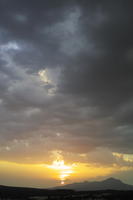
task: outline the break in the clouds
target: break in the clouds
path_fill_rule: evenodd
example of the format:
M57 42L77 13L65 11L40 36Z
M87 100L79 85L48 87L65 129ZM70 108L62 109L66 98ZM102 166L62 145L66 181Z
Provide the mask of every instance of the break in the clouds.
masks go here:
M0 3L0 159L23 162L37 162L48 161L51 157L53 151L58 151L69 160L81 161L85 162L104 163L108 162L102 155L109 158L112 163L116 163L121 154L133 154L133 148L133 70L133 28L132 24L133 14L133 4L131 0L111 1L89 1L85 0L81 1L43 0L33 1L27 0L1 0ZM122 157L120 163L125 161Z

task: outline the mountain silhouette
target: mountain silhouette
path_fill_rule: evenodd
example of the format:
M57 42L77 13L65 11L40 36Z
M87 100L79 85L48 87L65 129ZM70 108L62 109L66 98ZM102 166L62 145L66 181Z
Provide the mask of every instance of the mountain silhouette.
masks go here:
M83 191L88 190L88 191L101 190L133 190L133 185L129 185L124 183L120 180L113 178L108 178L108 179L101 181L90 182L86 181L85 182L75 183L64 185L65 186L56 187L56 189L70 189Z

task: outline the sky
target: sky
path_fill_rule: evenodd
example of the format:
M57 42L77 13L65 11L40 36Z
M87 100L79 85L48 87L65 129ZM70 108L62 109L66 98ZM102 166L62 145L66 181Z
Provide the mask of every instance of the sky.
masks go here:
M0 184L21 186L48 187L52 187L57 185L88 180L101 180L111 176L118 178L129 184L133 184L133 28L132 24L133 14L133 4L132 0L114 0L110 1L104 0L69 0L65 1L59 0L0 0Z

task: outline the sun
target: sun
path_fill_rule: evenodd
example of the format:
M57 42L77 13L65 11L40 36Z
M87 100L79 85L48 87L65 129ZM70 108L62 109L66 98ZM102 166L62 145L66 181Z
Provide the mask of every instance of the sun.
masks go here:
M61 184L64 185L66 183L63 181L61 181Z
M60 180L62 185L66 183L65 182L69 176L73 173L74 173L74 168L73 170L74 166L72 165L66 165L64 161L65 160L54 160L52 164L53 165L48 165L48 167L52 169L57 171L58 173L58 177Z

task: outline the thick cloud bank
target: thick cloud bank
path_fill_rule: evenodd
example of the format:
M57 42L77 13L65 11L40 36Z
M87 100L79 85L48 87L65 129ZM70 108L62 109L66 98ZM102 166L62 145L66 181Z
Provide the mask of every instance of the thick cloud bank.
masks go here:
M107 149L111 152L115 152L129 154L133 153L133 77L133 28L132 24L133 14L133 3L129 0L113 1L100 0L102 1L72 0L68 1L56 0L31 0L1 0L0 3L0 156L1 160L20 160L26 162L35 162L47 161L53 151L60 151L70 155L75 154L80 161L83 154L87 154L99 148L103 148Z

